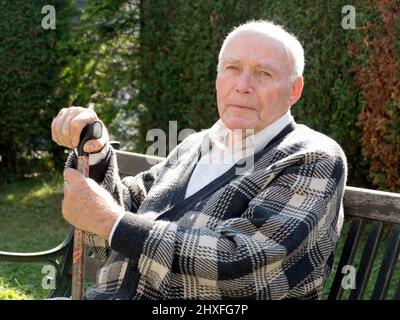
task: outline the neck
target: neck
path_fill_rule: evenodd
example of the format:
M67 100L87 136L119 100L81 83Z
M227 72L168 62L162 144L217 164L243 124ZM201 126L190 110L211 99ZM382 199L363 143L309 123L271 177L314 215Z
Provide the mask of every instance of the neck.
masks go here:
M230 133L227 137L227 141L225 142L229 148L233 148L236 144L241 143L248 143L247 137L248 138L252 135L254 135L254 129L230 129Z

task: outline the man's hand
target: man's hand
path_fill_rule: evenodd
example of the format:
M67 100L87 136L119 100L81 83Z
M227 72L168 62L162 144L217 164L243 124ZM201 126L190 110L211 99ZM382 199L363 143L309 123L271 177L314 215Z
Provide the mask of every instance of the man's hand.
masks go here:
M88 231L98 235L104 239L108 240L112 227L120 214L124 214L124 209L116 203L110 193L100 186L93 180L85 177L75 169L65 169L64 176L66 183L64 190L64 197L62 207L63 218L79 229L84 231Z
M58 144L70 148L74 148L78 146L81 132L84 127L88 124L99 119L96 113L92 110L80 107L70 107L68 108L63 108L54 119L51 126L52 132L52 139ZM103 133L101 138L89 140L84 147L84 151L90 153L94 153L99 151L106 145L109 140L109 136L105 127L103 125Z

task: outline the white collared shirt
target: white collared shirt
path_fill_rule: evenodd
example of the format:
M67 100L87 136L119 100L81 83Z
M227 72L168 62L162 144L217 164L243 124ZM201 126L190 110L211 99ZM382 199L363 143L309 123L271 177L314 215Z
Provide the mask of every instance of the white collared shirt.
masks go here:
M207 142L202 149L202 155L191 176L186 191L185 198L187 198L201 189L226 172L236 163L243 158L261 151L273 138L293 120L290 110L274 122L255 134L252 133L246 134L243 140L240 138L241 130L231 130L225 126L221 119L216 122L210 129L210 131L207 135L210 142L210 148L207 147ZM232 141L236 142L232 147Z

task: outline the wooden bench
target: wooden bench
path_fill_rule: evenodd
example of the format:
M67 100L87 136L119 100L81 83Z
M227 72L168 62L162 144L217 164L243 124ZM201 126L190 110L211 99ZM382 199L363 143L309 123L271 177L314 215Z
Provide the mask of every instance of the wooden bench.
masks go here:
M331 274L333 280L331 285L326 289L329 290L328 299L363 299L368 285L373 287L372 295L367 299L400 299L400 280L392 277L396 267L400 268L399 258L400 248L400 194L376 191L360 188L346 187L344 198L344 213L349 225L348 231L343 230L341 237L346 237L343 249L338 248L336 257L340 258L337 266ZM48 251L32 253L0 252L0 261L29 262L44 262L53 264L57 271L56 288L50 292L49 297L69 296L71 288L71 275L70 271L72 252L72 232L70 232L63 242L58 246ZM121 176L134 175L151 167L149 160L153 164L163 159L135 153L121 151L117 151L119 170ZM88 256L86 268L86 277L93 282L97 271L102 263ZM355 257L360 255L359 264L354 266L355 274L355 286L351 285L352 288L343 288L342 282L351 278L352 274L347 274L345 266L352 266L355 261ZM395 293L393 297L387 297L389 288L395 288ZM379 262L377 257L383 257ZM374 277L370 277L373 272Z

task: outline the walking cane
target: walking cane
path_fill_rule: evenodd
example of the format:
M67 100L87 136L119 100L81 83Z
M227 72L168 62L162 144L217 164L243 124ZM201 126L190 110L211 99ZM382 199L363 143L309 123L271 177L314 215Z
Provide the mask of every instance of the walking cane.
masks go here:
M72 273L72 277L71 300L82 300L84 292L84 278L85 256L85 232L75 228L74 231L73 254ZM83 151L83 147L88 140L101 138L102 134L102 125L100 121L96 121L85 126L80 135L80 142L77 148L78 156L77 170L86 177L89 177L89 154Z

